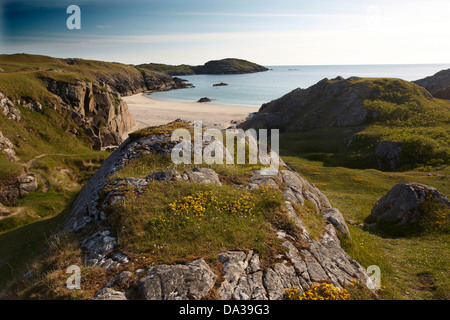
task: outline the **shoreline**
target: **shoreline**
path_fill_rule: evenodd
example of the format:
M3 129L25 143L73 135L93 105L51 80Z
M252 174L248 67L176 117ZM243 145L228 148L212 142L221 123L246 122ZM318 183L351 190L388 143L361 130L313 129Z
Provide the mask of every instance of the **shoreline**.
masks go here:
M251 113L259 111L259 107L228 105L209 103L188 102L180 101L159 100L145 95L145 93L139 93L131 96L121 97L124 102L128 105L128 109L136 124L130 132L133 132L142 128L166 124L177 119L180 119L191 122L201 120L206 127L221 129L225 129L231 126L233 121L242 122Z

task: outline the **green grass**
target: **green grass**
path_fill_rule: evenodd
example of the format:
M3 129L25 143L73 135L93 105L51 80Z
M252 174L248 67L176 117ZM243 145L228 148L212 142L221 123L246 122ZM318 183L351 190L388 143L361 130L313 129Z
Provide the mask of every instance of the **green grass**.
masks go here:
M432 186L445 195L450 194L449 167L429 172L424 171L384 172L372 169L353 169L349 168L324 166L324 162L306 160L300 156L294 157L291 152L289 156L284 156L283 160L287 162L309 181L315 184L328 198L333 206L339 209L343 214L345 219L355 221L356 225L349 225L351 238L344 237L341 239L343 248L354 259L366 267L377 264L381 270L381 284L384 288L380 294L382 299L449 299L450 285L450 280L448 276L448 258L450 254L450 235L432 232L421 236L389 238L370 233L357 225L364 222L365 218L369 215L374 204L397 183L414 181Z
M378 167L375 149L382 140L399 142L402 146L398 170L406 170L423 167L438 167L450 165L450 102L432 98L426 90L410 82L398 79L384 78L362 78L353 81L341 80L328 80L329 83L345 81L335 95L328 97L323 97L312 94L303 98L304 107L298 108L293 98L298 93L292 92L284 104L279 102L282 115L290 117L288 123L278 123L279 128L285 128L286 132L280 138L286 141L284 150L312 161L320 161L329 166L342 166L362 169ZM306 114L320 112L325 115L333 111L339 97L348 92L355 92L361 94L360 100L369 113L364 125L352 127L324 127L299 131L297 121ZM304 123L303 128L309 127Z
M244 191L231 186L218 186L180 182L163 183L159 182L151 182L139 193L132 187L125 191L127 201L110 208L109 219L117 235L122 250L157 263L171 263L185 261L200 257L213 261L217 259L217 254L229 250L255 250L267 264L273 258L273 252L281 248L276 236L274 224L290 224L289 219L282 209L283 199L282 194L267 187L250 191Z
M149 63L147 64L143 64L136 66L140 69L142 69L146 72L150 72L154 71L157 72L166 73L170 75L191 75L195 74L194 70L193 70L192 66L186 65L173 65L161 64L153 63Z

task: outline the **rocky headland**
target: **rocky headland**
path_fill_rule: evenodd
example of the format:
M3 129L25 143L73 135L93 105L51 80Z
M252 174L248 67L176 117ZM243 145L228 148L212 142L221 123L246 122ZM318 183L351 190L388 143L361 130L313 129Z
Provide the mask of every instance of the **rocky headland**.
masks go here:
M144 64L137 66L140 68L153 71L164 72L172 76L181 75L210 74L240 74L260 72L269 71L266 67L245 60L232 58L226 58L228 59L213 60L199 66L181 65L176 66L161 64Z
M133 163L144 161L147 156L167 157L179 142L170 140L170 133L154 134L159 131L166 131L166 126L150 129L151 135L144 130L123 143L102 165L83 189L75 202L64 231L80 235L80 243L84 256L83 260L86 265L121 271L120 275L105 282L105 288L96 293L95 299L131 298L133 290L143 299L155 300L178 299L199 299L215 296L220 299L250 300L281 299L285 289L295 286L300 292L306 291L312 284L327 281L340 288L352 281L360 281L373 290L374 286L364 268L342 251L339 236L351 236L342 215L329 201L320 190L283 164L280 171L270 176L264 175L257 169L243 174L250 178L245 182L232 184L223 172L219 175L215 169L198 166L185 170L165 168L146 172L143 177L130 176L117 179L116 175ZM137 272L130 257L139 252L120 251L126 248L120 245L120 237L111 221L115 220L115 211L130 200L128 190L133 190L144 197L151 196L144 191L153 186L165 185L169 188L174 184L213 185L214 189L233 188L244 190L257 190L261 188L273 188L274 192L279 192L283 199L280 209L292 223L292 230L271 226L271 232L281 244L280 250L272 262L262 262L257 249L252 247L214 252L215 259L201 256L181 264L156 264L150 260ZM324 225L319 237L313 237L308 230L308 222L300 213L303 206L311 206ZM124 288L116 285L125 273L132 275L133 280ZM201 148L205 148L210 144L205 142ZM189 126L181 122L177 126Z
M436 98L450 100L450 69L442 70L431 76L421 79L414 81L413 82L426 89Z

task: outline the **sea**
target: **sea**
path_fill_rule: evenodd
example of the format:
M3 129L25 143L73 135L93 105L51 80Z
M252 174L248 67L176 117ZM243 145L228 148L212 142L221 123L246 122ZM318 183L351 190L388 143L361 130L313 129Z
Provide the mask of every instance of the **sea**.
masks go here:
M182 101L197 101L204 96L210 98L214 104L260 107L264 103L269 102L282 96L297 88L306 88L325 78L332 79L338 76L346 78L353 76L364 77L381 77L398 78L410 81L421 79L432 75L441 70L450 68L450 64L403 64L399 65L336 65L304 66L300 65L294 66L267 66L270 71L249 74L227 75L203 75L179 76L193 84L196 88L190 88L151 93L150 97L161 100ZM221 82L228 84L227 86L212 86Z

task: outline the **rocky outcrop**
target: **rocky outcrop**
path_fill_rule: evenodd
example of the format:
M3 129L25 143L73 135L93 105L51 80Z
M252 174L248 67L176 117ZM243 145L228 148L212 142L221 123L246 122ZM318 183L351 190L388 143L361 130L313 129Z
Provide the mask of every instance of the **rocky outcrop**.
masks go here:
M203 259L199 259L185 265L160 265L152 267L148 270L145 276L139 280L138 285L143 298L146 300L199 300L208 294L213 287L217 278L217 276Z
M33 173L28 173L17 178L17 180L12 184L8 185L4 187L0 190L0 203L4 205L10 206L14 205L17 199L29 193L36 191L38 187L38 181Z
M211 99L207 97L203 97L201 98L196 102L201 103L211 102Z
M170 75L175 76L203 74L240 74L260 72L270 70L265 67L245 60L232 58L226 58L228 59L214 60L210 61L202 65L197 66L183 65L173 66L175 65L156 64L154 63L137 65L137 67L144 70L164 72Z
M417 223L424 213L421 209L421 203L426 200L429 195L436 201L450 207L450 201L435 189L426 185L412 182L410 183L400 183L394 186L389 192L379 199L372 209L371 214L367 219L369 229L379 226L387 226L390 230L401 232L406 229Z
M365 105L364 100L390 100L390 93L408 98L411 94L411 83L399 79L383 81L383 79L368 79L353 77L346 79L338 77L330 80L326 78L306 89L298 88L280 98L264 104L254 116L239 126L244 129L253 128L275 128L284 131L300 131L323 127L341 127L365 125L377 119L379 115L377 111L369 111ZM431 95L423 88L413 85L418 93L426 99L432 99Z
M123 141L121 137L125 135L134 127L134 121L128 110L128 106L120 99L120 95L112 90L108 85L102 82L95 82L79 81L75 83L71 83L63 81L58 81L48 78L46 82L47 89L58 97L63 105L66 105L76 124L84 128L86 132L94 141L94 148L97 149L113 146L118 146Z
M400 164L400 155L402 151L402 147L401 143L394 141L381 141L377 146L375 152L377 159L377 163L378 169L386 168L392 171L397 170Z
M300 292L307 290L313 283L327 281L341 287L353 280L360 280L373 290L374 286L366 271L341 248L337 230L344 234L350 234L341 213L332 206L324 194L294 171L283 168L269 175L258 170L252 171L250 182L234 187L253 189L265 184L281 190L285 199L285 207L295 226L301 230L301 243L283 230L278 230L278 237L283 245L284 251L273 265L262 267L258 254L251 250L245 251L227 251L219 253L217 262L223 267L218 270L201 258L184 264L166 265L149 265L145 274L139 276L136 285L143 299L201 299L207 297L214 290L221 299L257 300L272 299L281 299L284 289L296 286ZM121 186L128 184L136 188L137 192L149 182L168 183L182 180L192 183L201 183L214 184L220 187L223 183L216 172L209 168L197 168L183 172L172 169L152 172L146 177L111 180L110 176L127 165L129 161L148 153L169 154L177 143L170 140L170 134L158 134L139 138L135 141L126 141L108 158L81 191L73 206L65 230L69 232L85 232L102 225L102 229L91 235L87 235L82 242L87 264L112 269L122 266L126 270L129 259L122 253L117 251L117 241L104 226L107 219L107 208L121 201L125 201ZM316 214L323 217L326 222L325 230L319 240L311 238L295 207L304 205L306 201L313 203L317 210ZM104 290L98 293L98 297L113 298L122 294Z
M22 101L18 101L8 98L4 93L0 92L0 111L3 115L7 116L8 119L14 121L20 121L21 119L21 114L19 109L15 107L17 105L22 103Z
M427 77L419 80L413 81L415 83L429 91L435 98L444 99L450 100L450 69L440 71L432 76Z
M196 66L192 68L196 74L239 74L261 72L269 70L262 66L245 60L232 58L226 58L228 59L217 60L213 60L208 62L201 66Z
M2 132L0 130L0 152L6 154L7 158L10 162L14 162L18 160L14 147L13 143L7 138L3 136Z
M161 91L176 84L175 80L170 76L164 73L158 72L148 72L144 70L140 70L134 74L123 73L103 74L97 76L97 81L107 84L113 91L118 93L123 96L126 96L147 91Z
M102 288L97 292L92 300L127 300L125 293L111 289L112 288Z

